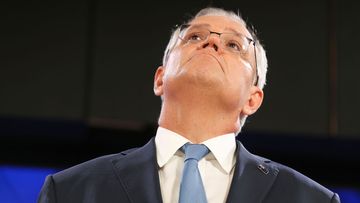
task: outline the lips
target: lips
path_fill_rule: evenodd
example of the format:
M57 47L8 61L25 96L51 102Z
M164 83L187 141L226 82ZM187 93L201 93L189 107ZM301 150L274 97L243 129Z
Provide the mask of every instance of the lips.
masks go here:
M224 73L223 63L222 65L222 63L218 56L210 51L201 50L203 51L198 51L196 52L190 57L189 58L185 63L186 63L190 61L194 58L198 56L203 56L201 55L210 57L215 60L216 60L217 64L218 63Z

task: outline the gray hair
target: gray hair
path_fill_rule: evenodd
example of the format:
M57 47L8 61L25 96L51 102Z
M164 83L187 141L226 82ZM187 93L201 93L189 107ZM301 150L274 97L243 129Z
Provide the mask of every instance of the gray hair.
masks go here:
M201 10L191 19L186 22L189 23L198 17L203 16L224 16L229 18L235 21L240 23L241 25L245 26L252 36L255 42L256 56L257 69L258 79L257 86L262 90L266 82L266 78L267 68L268 67L266 53L263 47L255 33L255 31L247 25L245 21L242 18L239 13L237 14L232 11L229 11L219 8L208 7L210 8L205 8ZM180 29L178 26L172 33L171 37L167 46L164 53L163 60L163 66L166 66L168 59L170 54L177 44L178 38L180 33ZM245 123L247 116L242 114L239 119L240 125L239 131L237 132L238 134Z

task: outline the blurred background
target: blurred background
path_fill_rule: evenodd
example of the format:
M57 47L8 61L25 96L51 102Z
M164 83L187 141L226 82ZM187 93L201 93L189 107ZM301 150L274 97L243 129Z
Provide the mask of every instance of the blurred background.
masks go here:
M203 7L214 6L240 12L248 23L254 25L267 52L269 63L268 79L263 106L256 114L248 119L243 131L238 137L251 152L290 166L339 193L343 202L360 202L360 126L358 116L360 112L360 85L358 77L360 73L360 17L358 13L360 2L355 0L306 0L296 1L280 0L268 1L214 0L150 1L88 0L36 1L0 1L0 8L0 183L0 203L35 202L39 191L46 175L104 154L117 153L128 148L142 145L155 135L161 100L153 94L153 78L155 71L161 64L162 56L174 25L182 23Z

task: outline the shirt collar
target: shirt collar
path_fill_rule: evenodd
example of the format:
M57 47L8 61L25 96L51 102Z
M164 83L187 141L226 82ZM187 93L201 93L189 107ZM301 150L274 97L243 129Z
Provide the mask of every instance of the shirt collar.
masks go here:
M206 145L225 172L229 174L234 165L236 160L235 155L236 145L234 132L228 134L220 135L205 141L202 144ZM157 156L157 161L160 168L164 166L177 151L181 147L186 143L190 141L184 137L174 132L159 126L156 135L155 140Z
M174 132L164 128L160 127L158 127L155 139L156 149L157 155L156 153L157 159L157 161L160 168L164 166L177 151L180 147L182 147L185 143L189 142L191 142L182 136Z
M231 171L231 170L235 164L236 160L235 151L236 151L236 147L235 134L233 133L228 133L230 134L226 134L214 137L203 142L203 144L207 146L214 156L220 165L224 170L228 175Z

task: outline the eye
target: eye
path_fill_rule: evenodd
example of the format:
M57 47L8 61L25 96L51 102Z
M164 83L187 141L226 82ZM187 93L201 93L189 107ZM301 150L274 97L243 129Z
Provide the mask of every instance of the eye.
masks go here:
M198 33L192 33L188 35L186 39L189 41L201 41L202 39L201 35Z
M236 51L240 52L243 51L244 47L242 47L239 43L234 41L231 41L227 43L227 47L228 47L233 50Z

